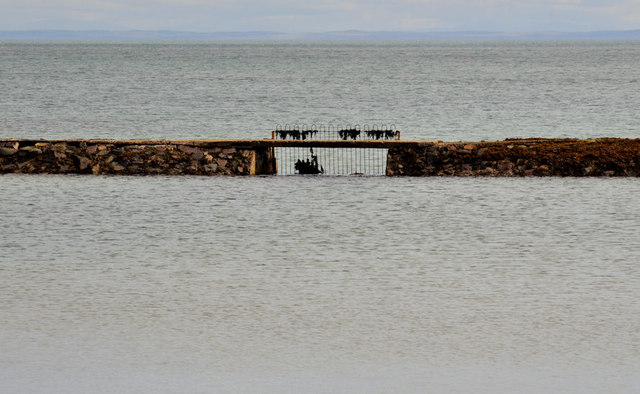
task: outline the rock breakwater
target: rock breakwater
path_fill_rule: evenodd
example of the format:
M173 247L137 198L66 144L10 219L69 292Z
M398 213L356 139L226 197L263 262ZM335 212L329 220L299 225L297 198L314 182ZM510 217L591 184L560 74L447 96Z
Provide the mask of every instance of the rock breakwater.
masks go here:
M276 173L275 148L318 147L341 149L346 148L388 148L386 174L390 176L617 176L640 177L640 139L601 138L584 140L574 139L512 139L488 142L393 141L287 141L270 139L258 140L185 140L181 141L151 140L32 140L0 139L0 174L13 173L25 173L119 175L255 175ZM332 163L319 163L326 166Z
M50 141L0 140L0 173L23 173L119 175L254 175L262 173L269 173L270 151L266 148L258 148L235 146L198 141L188 142L86 140Z
M457 143L435 142L416 144L397 145L389 148L387 167L387 175L396 176L574 176L621 176L636 177L640 176L640 139L627 139L603 138L586 140L572 139L512 139L490 142L461 142Z

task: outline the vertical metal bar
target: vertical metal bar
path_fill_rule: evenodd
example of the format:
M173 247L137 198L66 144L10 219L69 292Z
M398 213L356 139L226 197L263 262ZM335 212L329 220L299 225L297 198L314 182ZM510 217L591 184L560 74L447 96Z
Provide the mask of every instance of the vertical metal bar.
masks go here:
M370 156L370 160L372 168L372 174L377 175L379 171L377 166L377 162L375 162ZM372 154L375 158L375 154L377 150L377 149L374 151L373 149L370 153L371 156Z
M372 162L376 169L376 176L380 171L380 169L378 167L378 160L375 154L379 149L377 149L373 152L370 152L373 154L372 161Z
M326 157L325 162L327 163L325 168L324 169L324 170L327 175L331 175L331 149L327 148L326 151Z
M332 171L333 175L337 175L337 163L336 148L333 148L332 151L333 158L332 159L333 163L333 167Z
M366 159L367 151L370 149L368 148L363 148L363 152L361 154L362 169L360 172L364 175L369 175L368 170L366 163Z
M374 153L373 149L369 149L369 152L367 152L367 166L369 167L369 171L370 175L376 175L377 173L376 167L372 165L371 160L371 154Z
M382 152L382 175L386 175L386 169L387 161L388 149L383 149L381 150Z
M376 175L377 175L379 171L377 167L377 162L375 162L370 156L370 160L372 167L372 173ZM378 150L374 151L372 149L372 152L370 152L370 155L373 155L375 158L375 152Z
M350 172L350 164L351 158L350 156L352 152L347 147L345 154L345 175L348 175Z
M374 155L373 159L372 157L372 162L374 162L374 164L376 167L376 174L378 174L380 170L379 171L377 157ZM376 151L371 153L376 153L379 149L376 149Z
M350 165L351 167L349 171L349 175L353 175L356 170L355 168L357 164L357 152L355 149L351 149L351 156Z

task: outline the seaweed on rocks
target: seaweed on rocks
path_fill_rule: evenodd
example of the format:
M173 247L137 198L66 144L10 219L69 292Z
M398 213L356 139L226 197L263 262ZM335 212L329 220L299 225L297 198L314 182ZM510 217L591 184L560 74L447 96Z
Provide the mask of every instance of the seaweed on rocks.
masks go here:
M276 135L281 139L285 140L289 137L294 140L305 140L314 136L319 130L300 130L294 129L292 130L276 130Z
M388 140L392 139L397 138L398 133L394 130L368 130L367 132L366 130L367 136L367 137L373 139L378 140L383 139Z
M342 140L348 140L346 139L356 140L357 138L360 134L360 130L354 129L343 129L338 131L339 135Z

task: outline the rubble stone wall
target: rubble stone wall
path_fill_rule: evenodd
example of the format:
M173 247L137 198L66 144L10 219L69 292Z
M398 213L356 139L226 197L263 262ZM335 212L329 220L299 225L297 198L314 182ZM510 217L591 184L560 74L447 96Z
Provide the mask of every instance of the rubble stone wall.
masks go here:
M119 175L256 175L270 172L271 157L269 148L220 146L202 144L158 143L141 143L121 141L85 141L81 140L55 141L0 140L0 173L25 173Z
M394 176L575 176L621 176L636 177L640 176L640 139L626 139L605 138L588 140L568 139L511 139L493 142L469 142L465 143L429 142L394 146L389 148L387 163L387 175Z
M293 146L291 141L255 140L197 140L175 141L131 140L126 141L110 140L34 140L0 139L0 174L23 173L122 175L255 175L275 173L274 146ZM502 141L484 142L398 141L332 141L331 147L388 148L386 175L392 176L619 176L640 177L640 139L603 138L586 140L572 139L510 139Z

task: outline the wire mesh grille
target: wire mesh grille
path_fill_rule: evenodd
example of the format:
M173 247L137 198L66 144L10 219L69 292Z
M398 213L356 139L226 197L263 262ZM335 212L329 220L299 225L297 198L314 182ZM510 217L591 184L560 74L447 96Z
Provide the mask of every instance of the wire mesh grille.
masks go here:
M282 140L355 140L395 140L400 139L400 131L395 130L393 126L389 127L385 126L368 126L360 127L359 125L353 126L318 126L312 125L311 127L294 125L286 125L284 126L277 126L273 134L272 138Z
M386 172L387 148L346 148L338 147L334 148L316 147L312 148L306 147L276 147L275 152L277 163L277 175L311 174L324 175L352 175L383 176Z

